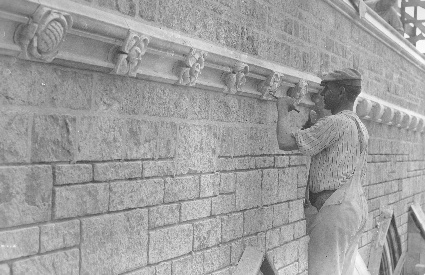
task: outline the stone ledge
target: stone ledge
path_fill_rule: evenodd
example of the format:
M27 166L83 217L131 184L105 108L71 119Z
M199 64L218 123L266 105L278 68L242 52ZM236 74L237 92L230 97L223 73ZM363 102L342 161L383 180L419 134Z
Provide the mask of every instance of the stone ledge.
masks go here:
M177 32L156 27L129 18L64 0L17 0L12 3L7 0L0 0L0 25L5 34L0 42L0 54L7 55L34 61L52 63L115 74L186 86L196 86L204 89L271 100L267 95L270 90L277 95L283 95L288 88L293 86L301 80L306 80L309 85L308 90L309 94L318 92L320 79L312 74L306 73L246 54L181 34ZM424 132L425 116L419 114L362 93L359 98L356 110L362 118L419 132ZM425 71L425 61L412 46L399 35L392 32L368 9L365 20L357 20L354 9L344 1L325 0L343 14L351 18L364 29L387 45L396 49L398 53L421 69ZM42 38L49 36L50 26L61 29L52 40ZM308 95L303 103L309 107L313 104Z

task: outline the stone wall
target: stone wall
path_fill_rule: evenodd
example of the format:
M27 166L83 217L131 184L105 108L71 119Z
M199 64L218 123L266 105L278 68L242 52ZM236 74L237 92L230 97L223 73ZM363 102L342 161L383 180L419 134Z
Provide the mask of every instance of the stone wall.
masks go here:
M0 274L182 274L231 274L246 245L253 245L267 251L281 274L307 274L307 243L303 206L308 160L295 152L285 154L277 148L275 129L276 111L273 102L191 88L19 60L3 56L0 60L1 79L0 92ZM322 1L304 0L271 1L107 0L80 1L83 4L97 7L191 35L237 50L317 75L342 67L356 67L365 75L365 92L424 115L424 73ZM404 250L406 246L408 206L415 201L424 204L425 151L423 135L395 127L365 121L371 135L368 181L365 185L369 200L370 219L361 241L361 253L366 262L380 210L393 207ZM305 112L291 115L298 126L307 119Z

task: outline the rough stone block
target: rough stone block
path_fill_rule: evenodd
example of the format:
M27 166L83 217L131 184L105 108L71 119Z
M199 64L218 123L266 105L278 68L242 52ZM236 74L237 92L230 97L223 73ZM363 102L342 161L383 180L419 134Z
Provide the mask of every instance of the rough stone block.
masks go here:
M40 252L44 252L74 246L80 243L80 220L73 220L59 223L49 224L40 226Z
M204 254L204 273L207 273L215 271L230 265L231 253L231 246L229 245L221 245L223 246L216 247L205 251Z
M215 171L217 159L217 146L218 132L216 126L208 125L193 125L185 124L179 126L179 134L177 142L176 155L175 162L176 160L176 170L177 174L185 174L191 172L211 172Z
M237 179L236 184L236 206L237 210L242 210L252 208L261 205L261 171L251 171L247 172L239 172L235 174Z
M131 208L136 208L150 206L159 204L163 202L164 194L164 181L161 179L151 179L153 180L148 180L130 181L111 183L110 188L109 210L114 211L126 209Z
M156 265L155 269L156 273L155 275L171 275L172 273L172 263L170 262L166 262Z
M135 210L113 214L103 215L85 219L82 220L81 257L81 274L118 274L146 266L147 262L148 228L148 211L143 209L137 209Z
M174 224L179 222L179 218L180 206L179 204L173 204L171 205L163 205L155 207L150 208L149 211L149 228L154 228L166 225Z
M209 199L196 200L192 201L184 202L181 204L181 221L185 221L189 220L198 219L210 216L211 214L211 199L207 198Z
M254 209L244 212L244 236L249 235L263 231L265 231L272 228L273 216L273 207L265 207L267 208Z
M230 193L235 191L235 186L236 178L234 173L222 173L220 176L220 193Z
M298 200L294 201L291 201L289 204L289 222L292 222L304 219L304 205L303 200Z
M79 122L78 135L78 160L99 160L124 159L125 130L125 121L122 119L110 117L82 117Z
M308 157L304 156L298 156L294 155L289 157L289 165L292 166L306 165L308 160Z
M307 270L308 270L308 249L309 237L307 236L299 240L298 262L299 264L299 272L301 272Z
M10 269L9 265L5 264L1 264L0 267L0 275L10 275L11 273L10 274Z
M73 250L63 251L46 255L33 257L20 261L14 262L12 266L13 274L20 275L32 274L37 275L51 275L62 274L79 275L79 249L71 249Z
M235 195L233 194L222 194L212 199L212 213L213 215L217 215L229 213L235 211Z
M143 162L143 177L159 177L170 176L174 175L175 168L174 161L147 161Z
M193 248L195 251L214 246L220 243L221 237L221 222L219 218L214 218L199 222L193 223L194 233L194 246Z
M278 204L273 206L273 227L276 227L281 226L288 223L289 221L289 203L285 203Z
M30 119L29 115L12 112L6 112L0 111L0 129L2 129L0 132L0 163L19 163L28 162L30 154L29 133L29 123Z
M176 156L177 144L177 137L178 139L177 130L177 125L173 122L160 122L157 127L158 127L157 145L155 153L155 158L173 158Z
M172 265L173 275L200 275L205 274L203 271L204 257L203 253L195 253L195 254L181 258L172 262Z
M255 168L255 158L251 157L244 157L242 158L235 158L234 160L235 170L244 170L251 169Z
M2 261L19 258L25 256L33 255L38 253L39 247L39 227L32 227L30 228L20 229L9 231L0 232L0 261Z
M26 167L0 167L0 228L8 227L39 222L48 221L51 217L52 194L53 178L51 166L37 165Z
M297 222L294 225L294 238L299 238L306 235L306 221L304 220Z
M267 250L269 250L279 246L280 244L280 228L276 228L266 232L266 246Z
M59 165L56 165L54 171L55 169L55 185L72 184L89 182L93 180L93 169L91 164L63 164Z
M278 170L276 169L265 169L267 170L263 170L262 187L262 204L265 205L269 205L277 203L280 200L279 195L279 189Z
M298 274L299 264L298 262L295 262L279 270L279 273L289 275L296 275Z
M129 273L124 273L127 275L156 275L156 271L155 267L149 266L151 267L146 267L139 269L133 271Z
M63 115L36 115L34 119L32 130L31 159L34 162L66 161L74 160L75 156L76 136L76 118L74 117Z
M142 162L115 162L111 163L102 163L94 164L94 181L108 181L120 179L124 179L141 178L142 174Z
M219 130L220 134L219 149L219 156L224 156L229 157L233 155L233 129L230 127L220 127Z
M107 212L108 208L109 194L109 183L100 183L98 184L94 184L76 185L60 187L55 187L55 204L54 213L55 219L67 218Z
M258 157L256 158L255 159L255 167L258 168L265 168L274 167L274 157Z
M280 227L280 243L283 244L291 241L294 239L294 235L295 231L294 224L291 224L287 225Z
M284 168L289 166L289 156L276 156L275 159L275 167L278 168Z
M149 263L155 263L174 258L188 253L192 251L193 235L193 226L189 224L183 225L178 225L171 227L156 230L149 233Z
M126 142L124 150L125 150L125 159L140 159L151 158L156 157L157 153L157 146L159 137L158 132L158 122L147 121L143 120L133 119L129 119L126 121L127 131Z
M243 214L241 213L235 213L237 214L232 214L221 218L222 224L221 229L222 227L222 238L223 242L227 242L242 237L243 233Z
M217 166L217 170L220 171L230 171L235 170L235 160L232 158L219 158L218 161Z
M165 190L164 201L165 203L193 199L197 198L199 195L199 177L195 176L187 176L189 177L173 178L167 178L165 181Z
M276 269L280 269L293 263L298 259L298 241L295 241L288 243L281 246L273 250L272 253Z
M208 197L215 196L219 194L220 182L220 175L218 174L209 174L205 175L201 175L200 182L200 197Z
M289 168L279 169L279 189L278 196L279 202L282 202L290 200L294 200L296 199L298 195L297 193L298 167L291 167Z

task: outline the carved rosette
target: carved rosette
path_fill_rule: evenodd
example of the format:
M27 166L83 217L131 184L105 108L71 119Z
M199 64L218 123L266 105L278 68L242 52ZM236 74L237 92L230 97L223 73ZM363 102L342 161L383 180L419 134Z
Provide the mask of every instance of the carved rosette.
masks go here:
M179 61L177 65L177 75L179 78L177 84L191 86L195 86L199 76L204 67L207 54L206 52L201 51L191 48L189 52L185 57L184 61Z
M246 77L249 72L249 66L246 64L241 62L237 62L232 69L232 71L223 75L223 80L226 86L224 90L224 92L232 94L234 94L238 92L241 92L243 86L246 82Z
M19 57L24 59L35 60L46 62L50 62L58 55L58 49L65 39L67 32L72 26L73 21L69 14L61 12L44 7L39 7L31 19L29 23L19 25L16 30L14 36L14 42L22 48Z
M142 64L142 56L146 53L149 42L149 38L147 36L141 35L131 31L129 31L127 37L120 48L114 50L112 60L116 64L112 72L119 75L127 75L133 77L137 75L138 70Z
M261 99L268 100L273 98L281 84L281 75L276 72L271 73L266 79L258 84L257 89L261 94Z

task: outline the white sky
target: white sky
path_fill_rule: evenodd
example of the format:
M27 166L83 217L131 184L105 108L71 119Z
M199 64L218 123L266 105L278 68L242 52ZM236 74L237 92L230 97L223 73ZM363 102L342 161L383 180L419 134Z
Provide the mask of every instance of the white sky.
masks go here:
M421 40L417 42L416 45L417 48L420 52L425 53L425 40ZM425 20L425 9L421 8L423 7L418 7L418 19L421 20ZM406 12L413 17L414 15L414 7L408 7L407 9L406 7ZM401 0L399 0L399 8L401 5ZM420 34L420 30L417 30L417 34ZM406 34L405 37L407 37ZM424 34L425 36L425 33Z

